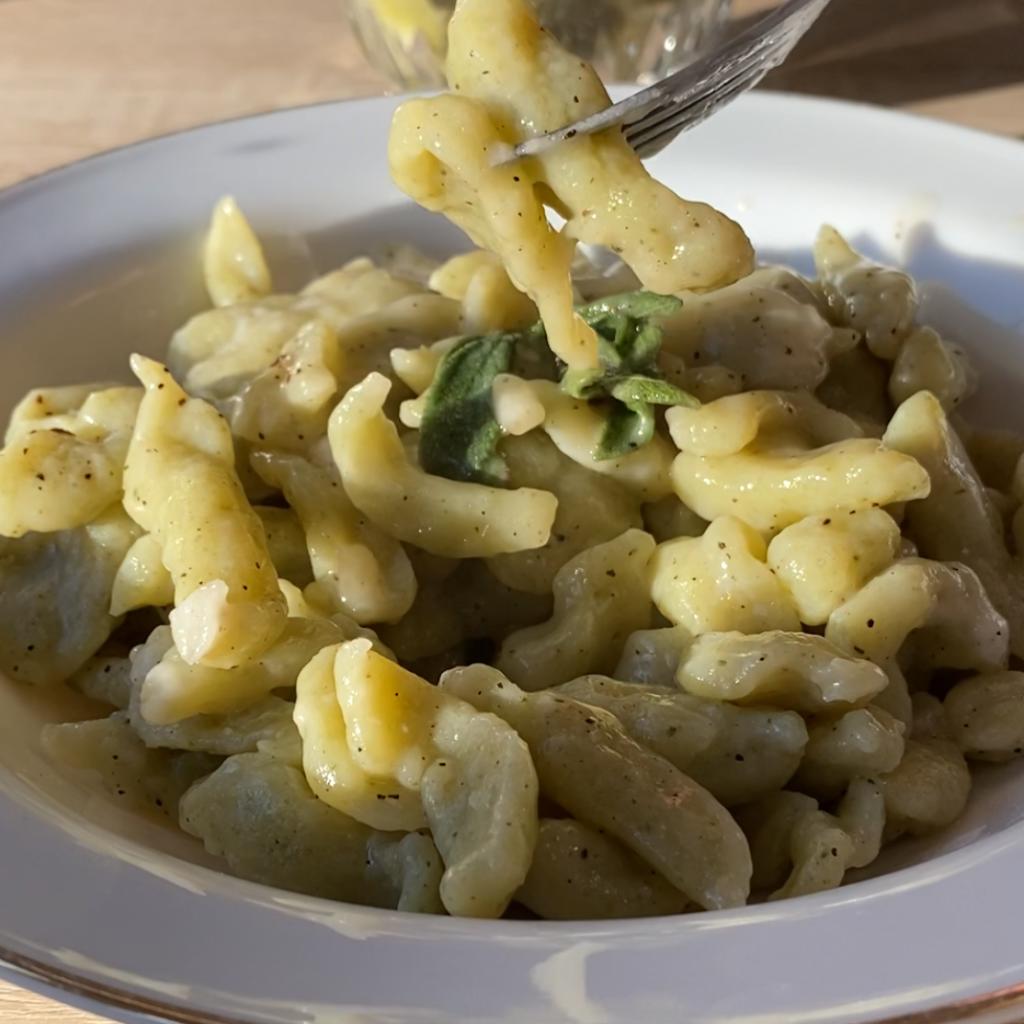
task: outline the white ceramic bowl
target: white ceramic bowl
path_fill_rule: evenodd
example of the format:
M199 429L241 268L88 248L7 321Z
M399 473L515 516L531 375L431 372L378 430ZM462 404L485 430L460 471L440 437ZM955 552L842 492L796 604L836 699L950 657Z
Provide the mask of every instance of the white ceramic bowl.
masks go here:
M133 1020L144 1010L176 1021L344 1024L702 1024L897 1020L1018 1020L1024 1001L1024 779L1019 765L980 772L968 814L934 841L897 845L880 866L898 870L830 893L754 908L668 919L582 924L425 919L299 897L221 875L188 837L131 817L43 760L37 725L66 713L45 696L0 680L0 954L7 976ZM203 305L197 252L211 205L221 193L234 192L269 245L280 286L293 284L350 256L403 240L441 254L466 244L456 232L406 203L387 179L385 141L392 99L299 109L200 129L101 156L17 186L0 195L0 405L6 409L31 385L123 376L128 351L162 352L172 328ZM684 194L710 201L744 222L764 257L808 267L808 247L820 222L830 220L862 246L904 264L929 286L925 315L964 342L982 370L984 386L971 415L1024 429L1022 329L1024 317L1024 146L950 127L860 107L773 95L746 97L658 158L653 170Z

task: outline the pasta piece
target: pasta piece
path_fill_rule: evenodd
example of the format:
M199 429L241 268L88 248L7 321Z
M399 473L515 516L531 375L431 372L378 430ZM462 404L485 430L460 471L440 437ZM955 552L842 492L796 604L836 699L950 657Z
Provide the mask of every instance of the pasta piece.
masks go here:
M513 285L499 259L490 252L477 250L453 257L443 264L431 275L429 284L432 289L447 297L461 302L466 333L470 334L501 330L512 330L530 327L538 318L537 306Z
M820 811L815 800L803 794L785 791L774 794L740 812L741 822L750 839L754 866L753 887L760 891L775 889L770 898L774 900L824 891L839 887L848 868L864 867L878 856L885 824L885 803L879 786L867 780L859 779L854 781L841 802L836 816Z
M286 580L299 587L304 586L312 581L313 575L302 523L293 510L269 506L255 506L254 510L262 522L266 536L269 553L280 580Z
M678 539L658 546L651 561L651 595L659 610L673 623L684 627L695 635L728 629L746 633L757 633L769 630L799 630L800 623L793 603L781 582L765 562L766 546L760 534L737 519L725 515L713 521L702 537Z
M13 414L0 457L0 536L18 538L31 531L54 532L88 524L121 498L122 469L141 395L140 388L102 387L94 392L83 388L38 389L29 393Z
M931 493L926 500L913 503L907 510L908 530L923 556L946 562L961 562L975 572L988 598L1009 625L1011 650L1018 656L1024 655L1024 570L1009 557L1002 523L936 397L921 391L900 405L884 436L887 444L916 458L931 477Z
M1011 492L1018 502L1023 496L1015 485L1016 471L1021 457L1024 453L1024 436L1010 431L973 428L961 421L956 423L956 431L967 451L971 462L985 486L1004 492Z
M669 761L710 792L727 807L748 802L783 787L800 765L809 734L801 717L795 712L733 706L727 703L702 699L686 693L650 691L647 687L598 676L585 676L557 688L560 693L612 712L632 738Z
M951 738L966 757L973 760L1000 762L1007 761L1024 753L1024 674L1017 670L970 677L955 684L945 697L943 707Z
M135 734L128 722L126 712L118 711L106 718L86 721L44 725L41 734L42 747L47 756L57 764L69 767L96 781L111 795L128 808L174 817L181 797L192 784L216 768L217 760L207 755L148 749Z
M749 891L750 861L746 841L730 815L711 795L668 762L630 739L614 716L605 711L553 693L527 693L510 683L499 671L480 665L452 670L442 677L441 689L467 700L479 709L497 714L511 724L528 744L543 792L575 817L617 838L693 901L708 909L742 905Z
M150 534L145 534L134 542L119 567L114 580L111 599L111 614L120 615L130 610L151 606L160 607L174 604L174 586L172 577L162 563L162 548L157 538ZM298 519L292 510L260 505L254 509L263 524L271 559L280 577L301 585L311 582L312 576L304 535Z
M887 818L887 840L903 834L924 835L949 825L964 812L971 786L971 776L963 756L952 741L940 739L909 739L906 743L904 756L897 769L878 779L884 795Z
M919 327L906 337L893 364L889 387L889 393L893 403L898 405L920 391L928 391L936 397L947 412L953 409L971 395L976 387L977 377L964 352L957 346L946 342L930 327Z
M86 662L104 643L119 621L109 613L111 591L117 568L136 535L132 524L120 510L115 510L86 527L53 533L32 533L16 539L0 539L0 575L5 583L0 592L0 669L11 678L40 685L53 685L66 679Z
M709 633L697 638L677 670L677 681L682 688L696 696L745 704L769 704L806 713L815 713L831 708L848 708L862 705L884 690L889 681L884 671L870 661L849 656L842 648L817 635L776 631L750 636L735 632Z
M825 515L837 508L859 510L923 498L929 493L929 476L917 461L872 439L856 438L806 451L753 445L736 454L712 459L680 452L672 466L672 481L679 498L703 518L711 520L721 515L732 515L763 532L774 533L810 515Z
M941 699L926 691L918 691L911 695L911 703L913 719L910 734L912 739L952 739L951 732Z
M373 652L368 641L355 641L322 651L300 676L295 718L303 739L303 761L307 779L320 799L370 825L393 821L429 823L446 865L440 896L448 912L477 917L499 917L526 875L532 857L537 828L537 779L525 745L504 722L437 688Z
M897 656L914 633L912 650L907 651L915 664L929 668L939 667L993 671L1006 666L1008 651L1008 631L1005 621L990 603L976 575L965 566L912 558L901 560L870 581L860 591L833 612L828 621L825 636L841 648L883 665Z
M328 417L337 397L341 378L342 358L336 333L321 320L311 320L303 325L294 336L285 342L274 362L255 376L221 404L236 437L262 447L299 451L305 451L325 434Z
M201 714L164 724L150 722L143 713L143 691L149 674L171 650L169 630L159 626L147 643L136 649L129 664L130 696L128 706L128 722L147 747L194 751L225 756L254 751L261 741L286 742L289 734L296 730L292 720L293 703L274 696L267 696L253 704L229 714Z
M680 406L667 410L666 418L673 440L681 451L697 456L720 457L738 453L760 439L776 438L818 445L826 445L861 436L860 427L849 417L830 409L806 392L751 391L728 396L696 408Z
M672 492L668 477L673 455L671 446L658 432L640 448L625 455L610 459L595 458L607 425L607 415L585 401L572 398L551 381L535 380L528 382L545 412L543 429L562 453L589 471L609 476L643 501L657 501Z
M853 328L863 334L872 354L887 360L895 358L904 339L911 329L917 311L918 299L913 280L903 272L873 263L853 250L834 228L826 225L820 229L814 248L814 258L821 286L831 311L839 323Z
M536 850L526 880L516 895L516 900L545 920L603 920L683 913L689 905L688 899L655 871L617 842L593 827L572 819L544 819L540 823Z
M390 535L443 557L482 557L540 547L548 541L557 508L557 499L550 493L528 489L509 490L433 477L410 463L397 432L383 412L383 405L391 386L389 380L374 373L348 393L331 416L329 430L331 450L338 467L346 493L370 521Z
M157 537L147 533L138 538L129 549L117 570L112 586L110 605L110 614L120 616L131 610L150 606L159 607L172 605L174 601L174 581L162 562L162 545Z
M426 208L444 213L477 243L500 256L513 282L537 303L553 350L573 368L597 365L596 337L573 312L571 272L575 239L615 248L650 289L662 292L731 281L749 270L753 252L737 225L703 204L687 204L648 177L636 155L612 132L570 140L560 151L512 168L495 166L495 158L506 153L509 143L607 107L608 97L594 73L561 48L540 26L524 0L477 3L462 3L449 26L448 80L456 94L405 103L395 115L389 146L391 173L399 187ZM549 227L539 195L568 219L562 233ZM608 204L613 185L620 202ZM572 94L565 88L571 64Z
M267 295L271 290L271 278L260 243L233 197L224 197L216 204L205 241L203 253L203 269L207 291L214 306L226 306Z
M318 592L329 596L331 603L361 624L397 621L409 610L416 596L416 580L408 557L399 543L370 524L349 500L334 472L320 468L300 456L277 452L256 452L252 458L253 467L266 482L280 488L302 522Z
M441 872L441 860L429 839L419 835L398 836L373 831L315 799L298 769L259 752L229 757L217 771L188 791L181 803L180 827L201 839L209 853L225 858L231 871L246 879L305 894L375 906L423 912L440 912L437 890Z
M543 434L534 433L505 441L502 447L509 469L509 478L513 486L533 488L554 494L558 504L549 539L544 546L530 550L496 556L488 560L488 566L497 578L510 587L536 594L550 594L557 573L565 564L585 550L613 539L627 530L642 525L638 501L616 482L591 471L563 455Z
M676 689L675 675L681 659L688 650L693 640L692 634L683 627L674 627L635 631L629 635L624 643L621 656L613 674L616 679L643 684L650 687Z
M829 374L816 391L816 396L829 407L841 412L855 420L867 436L880 437L891 415L889 393L890 365L876 356L863 344L859 344L856 348L836 355L831 361Z
M689 367L720 364L739 375L743 388L815 389L825 379L832 356L853 346L857 338L849 331L831 326L815 305L776 287L777 269L766 271L759 270L726 287L709 292L685 294L682 308L665 322L665 348L682 357Z
M174 580L175 608L170 618L176 648L187 663L230 669L260 655L278 638L284 626L286 611L261 524L245 498L233 467L234 452L227 424L207 403L187 396L164 366L135 354L131 366L146 388L129 451L125 472L125 508L134 520L160 542L163 562Z
M645 529L654 536L658 544L681 537L700 537L709 525L689 509L673 494L654 502L644 505L642 511Z
M648 594L647 567L655 548L653 538L639 530L628 530L616 539L589 549L567 562L554 579L554 611L549 621L512 633L502 645L495 665L519 686L532 691L555 685L589 672L611 671L628 634L650 625L651 605Z
M809 724L807 749L794 782L802 790L823 798L838 796L856 777L871 777L894 770L904 755L904 726L902 722L877 706L870 706L835 715L822 716Z
M786 528L771 541L767 551L767 564L788 593L795 606L801 622L811 626L824 624L835 609L852 597L867 581L887 567L898 557L901 539L899 529L892 517L880 509L867 509L862 511L837 509L831 515L808 517Z
M133 662L138 664L141 679L140 708L146 720L155 725L168 725L200 714L223 715L249 708L275 690L293 687L301 670L313 656L325 646L365 635L353 621L338 617L288 618L281 636L262 656L235 669L228 670L188 664L174 646L171 631L166 627L158 627L144 645L133 650Z
M90 658L68 679L68 684L90 698L120 710L127 709L131 695L130 660L122 655L100 653Z

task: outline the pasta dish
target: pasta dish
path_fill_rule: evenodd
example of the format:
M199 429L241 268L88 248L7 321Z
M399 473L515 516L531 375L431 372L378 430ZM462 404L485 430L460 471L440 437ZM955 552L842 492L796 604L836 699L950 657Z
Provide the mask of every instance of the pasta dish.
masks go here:
M131 355L133 382L35 388L12 411L0 459L0 668L16 685L67 686L93 701L93 717L44 728L47 755L141 813L171 820L240 877L306 894L400 910L484 918L605 919L721 909L835 888L893 841L942 829L961 815L971 794L971 762L1009 761L1024 747L1024 437L972 428L956 411L977 383L965 352L919 321L917 289L905 272L869 261L826 225L814 244L816 279L757 262L745 232L726 215L655 182L617 131L571 139L538 157L503 163L512 145L605 108L610 100L594 72L539 27L527 0L460 0L450 25L447 94L403 102L393 121L388 155L396 185L420 205L455 222L477 247L439 263L403 247L385 260L356 259L288 295L275 291L258 237L232 198L217 202L201 255L210 305L173 334L164 361Z

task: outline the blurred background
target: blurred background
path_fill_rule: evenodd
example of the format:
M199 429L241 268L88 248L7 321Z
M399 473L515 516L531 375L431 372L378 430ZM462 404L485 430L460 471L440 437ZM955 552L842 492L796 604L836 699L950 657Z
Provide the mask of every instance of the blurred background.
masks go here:
M285 106L375 93L394 88L394 62L379 39L369 39L375 62L368 60L352 31L347 0L0 0L0 186L112 146L210 121ZM810 32L785 67L774 73L762 87L859 100L905 109L1011 135L1024 136L1024 0L834 0L826 15ZM691 9L700 26L691 39L679 31L677 58L691 41L707 43L718 28L728 33L775 5L771 0L630 0L625 8ZM587 9L618 6L621 0L588 0ZM542 0L557 19L559 5L578 0ZM633 68L620 62L614 77L625 78Z

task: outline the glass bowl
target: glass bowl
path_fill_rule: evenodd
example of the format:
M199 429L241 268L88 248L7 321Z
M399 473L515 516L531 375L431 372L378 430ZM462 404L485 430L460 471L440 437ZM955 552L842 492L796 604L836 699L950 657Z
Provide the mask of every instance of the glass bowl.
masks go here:
M605 82L652 82L687 63L695 54L712 43L729 19L730 0L532 0L544 25L570 50L593 65ZM369 62L404 89L442 87L447 24L456 0L343 0L347 14Z

